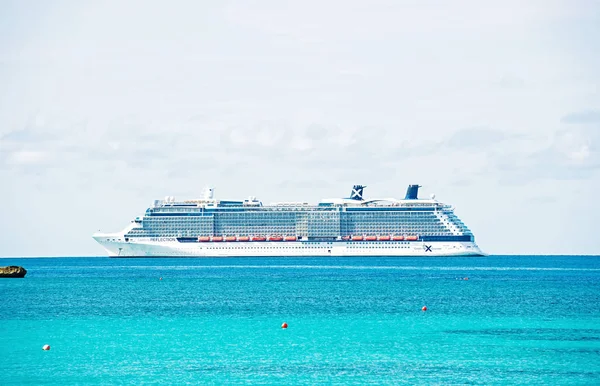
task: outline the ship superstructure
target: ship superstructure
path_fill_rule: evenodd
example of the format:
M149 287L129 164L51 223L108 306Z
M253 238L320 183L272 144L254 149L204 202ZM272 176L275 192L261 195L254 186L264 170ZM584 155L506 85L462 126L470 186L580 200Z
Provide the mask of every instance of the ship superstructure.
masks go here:
M300 202L283 202L265 205L255 197L240 201L215 199L213 188L207 189L202 199L177 201L170 196L154 201L143 216L135 218L123 231L115 233L96 233L93 238L103 246L111 257L173 256L190 257L285 256L457 256L484 255L475 243L473 234L454 213L453 208L436 200L433 194L430 199L418 199L419 185L409 185L404 199L385 198L365 200L363 194L365 186L355 184L349 198L324 199L317 205Z

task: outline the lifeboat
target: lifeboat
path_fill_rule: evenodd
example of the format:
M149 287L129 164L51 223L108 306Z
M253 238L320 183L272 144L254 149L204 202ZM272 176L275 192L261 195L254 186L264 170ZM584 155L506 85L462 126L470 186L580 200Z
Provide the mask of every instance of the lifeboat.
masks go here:
M239 238L238 236L238 241L245 242L249 241L251 239L247 236L240 236Z
M286 236L285 239L285 241L296 241L297 239L297 237L295 236Z
M238 239L234 236L227 236L225 239L225 241L229 242L233 242L237 240Z
M406 239L408 241L414 241L418 240L418 236L407 236Z
M393 239L395 241L400 241L404 240L404 237L402 236L393 236L392 240Z
M265 237L261 236L254 236L253 238L252 236L252 241L265 241L266 239Z
M341 239L344 240L350 240L350 236L342 236Z
M377 240L377 236L366 236L366 241L375 241Z
M212 236L212 241L215 242L221 242L223 241L223 237L221 236L214 236L213 238Z
M354 241L361 241L363 240L363 236L352 236L351 240Z
M281 236L270 236L269 239L269 241L282 241L283 239L283 237Z
M378 240L383 241L388 241L390 240L390 236L380 236L379 235Z
M210 237L206 236L200 236L199 238L198 236L198 241L201 242L206 242L210 241Z

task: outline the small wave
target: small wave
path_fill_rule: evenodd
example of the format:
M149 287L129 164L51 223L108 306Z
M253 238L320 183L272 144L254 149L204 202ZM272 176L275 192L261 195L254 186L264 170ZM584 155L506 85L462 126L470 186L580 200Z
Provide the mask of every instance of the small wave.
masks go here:
M59 269L72 269L76 270L99 269L110 269L121 268L151 270L193 270L216 269L290 269L331 270L387 270L410 271L545 271L568 272L600 272L600 268L567 268L545 267L484 267L462 266L449 266L445 267L433 266L357 266L335 265L175 265L162 265L158 266L150 265L123 265L121 266L90 266L62 267ZM49 267L37 267L47 269L56 269L56 267L47 266Z

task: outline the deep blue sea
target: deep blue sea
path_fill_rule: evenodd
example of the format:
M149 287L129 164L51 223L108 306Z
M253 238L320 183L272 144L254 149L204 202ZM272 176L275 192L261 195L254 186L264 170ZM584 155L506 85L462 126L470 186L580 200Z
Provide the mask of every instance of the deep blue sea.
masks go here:
M0 265L22 265L29 271L25 279L0 279L0 384L140 384L145 383L248 384L600 384L600 256L491 256L478 258L353 258L134 259L78 258L0 259ZM51 346L50 352L41 350L46 343ZM285 330L280 327L284 321L290 326Z

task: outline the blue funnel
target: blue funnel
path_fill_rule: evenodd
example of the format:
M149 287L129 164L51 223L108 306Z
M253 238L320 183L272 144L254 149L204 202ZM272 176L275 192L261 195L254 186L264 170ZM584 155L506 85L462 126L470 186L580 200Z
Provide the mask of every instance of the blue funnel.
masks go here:
M407 190L405 198L406 200L413 199L418 199L418 190L420 186L418 185L409 185Z

